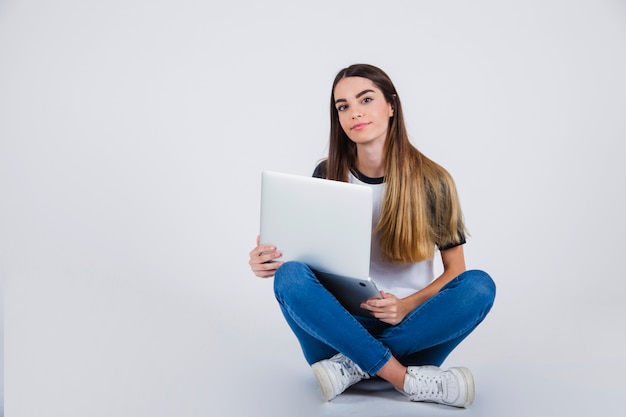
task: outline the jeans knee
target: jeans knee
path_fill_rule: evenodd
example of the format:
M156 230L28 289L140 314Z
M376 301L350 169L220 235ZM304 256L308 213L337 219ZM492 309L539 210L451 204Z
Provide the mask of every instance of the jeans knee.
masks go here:
M296 261L288 261L281 265L276 271L274 277L274 291L277 298L281 295L301 285L303 277L307 276L312 273L309 267L304 263Z
M480 270L472 270L466 272L470 275L475 297L479 297L483 299L484 303L487 308L491 308L494 302L496 293L496 285L494 281L489 274L484 271Z

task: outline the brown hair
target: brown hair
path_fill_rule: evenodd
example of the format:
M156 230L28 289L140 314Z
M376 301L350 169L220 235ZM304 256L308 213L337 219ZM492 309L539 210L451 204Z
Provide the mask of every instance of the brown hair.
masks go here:
M382 92L386 101L393 106L394 111L389 123L385 145L385 174L386 189L380 218L375 230L379 235L380 245L385 259L394 262L418 262L432 257L436 246L443 248L464 242L466 232L456 188L453 179L445 169L425 156L410 143L406 129L400 99L390 78L385 72L375 66L364 64L355 64L341 70L336 76L331 90L330 111L330 134L329 153L326 163L326 178L347 182L350 169L355 166L357 151L356 144L350 140L340 125L338 113L334 100L334 88L340 80L347 77L362 77L371 80Z

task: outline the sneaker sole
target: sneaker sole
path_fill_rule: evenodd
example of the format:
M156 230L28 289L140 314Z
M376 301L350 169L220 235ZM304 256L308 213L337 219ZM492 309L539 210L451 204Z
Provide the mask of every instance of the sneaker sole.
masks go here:
M461 375L462 382L464 380L467 395L466 396L466 401L459 405L455 405L456 407L467 408L473 403L475 396L475 388L473 376L471 372L468 368L464 367L457 367L449 369L458 371Z
M323 364L318 362L311 366L317 381L321 389L323 395L326 401L330 401L336 397L337 384L323 365Z

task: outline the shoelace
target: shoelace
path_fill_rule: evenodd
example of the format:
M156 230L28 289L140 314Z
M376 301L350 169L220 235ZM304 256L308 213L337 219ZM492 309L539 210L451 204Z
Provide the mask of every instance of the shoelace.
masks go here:
M357 382L364 378L363 374L357 366L351 360L344 356L340 356L342 357L336 358L336 363L340 365L341 373L345 380L346 378L348 383Z
M428 376L426 377L419 377L415 379L416 385L415 387L417 392L416 393L420 398L424 400L437 399L441 399L443 396L443 383L441 377L432 377Z

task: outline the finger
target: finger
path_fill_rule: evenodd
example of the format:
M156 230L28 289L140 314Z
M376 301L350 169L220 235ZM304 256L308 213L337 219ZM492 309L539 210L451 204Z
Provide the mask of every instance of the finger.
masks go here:
M259 262L258 259L260 258L250 259L249 263L251 267L254 272L273 271L277 270L281 266L283 262L279 261L265 262Z
M249 264L253 271L261 271L274 270L281 266L283 262L277 260L275 259L280 257L280 253L274 253L272 254L254 257L249 258Z
M261 246L258 246L252 249L249 253L250 257L254 257L263 256L263 255L273 253L277 251L277 247L270 245L265 245Z
M372 313L381 313L385 312L385 308L383 307L371 305L369 302L366 302L361 304L361 308L362 308L371 312Z
M265 277L269 277L274 276L278 269L282 263L276 263L269 265L271 266L263 265L267 268L258 270L254 273L258 276Z
M373 317L382 321L393 320L394 318L395 317L391 314L384 312L372 312L369 314Z
M383 308L392 304L393 300L388 299L390 298L387 298L383 299L371 299L366 302L368 305L374 308Z
M274 271L278 269L282 264L283 263L279 261L276 261L272 262L267 262L259 264L260 268L267 271Z
M259 256L263 251L263 247L261 246L255 246L249 253L250 257L257 256Z
M259 246L260 244L260 235L261 234L257 235L256 240L256 245Z
M277 259L281 257L282 255L283 254L277 251L275 251L270 253L266 253L258 257L257 258L258 262L264 264L269 264L277 262Z
M373 314L374 313L380 313L384 311L384 308L374 305L371 304L369 300L365 302L363 302L360 307L368 311Z
M284 262L278 261L265 261L267 262L258 261L262 258L260 257L250 262L250 263L253 270L264 271L269 271L278 269L282 264Z

